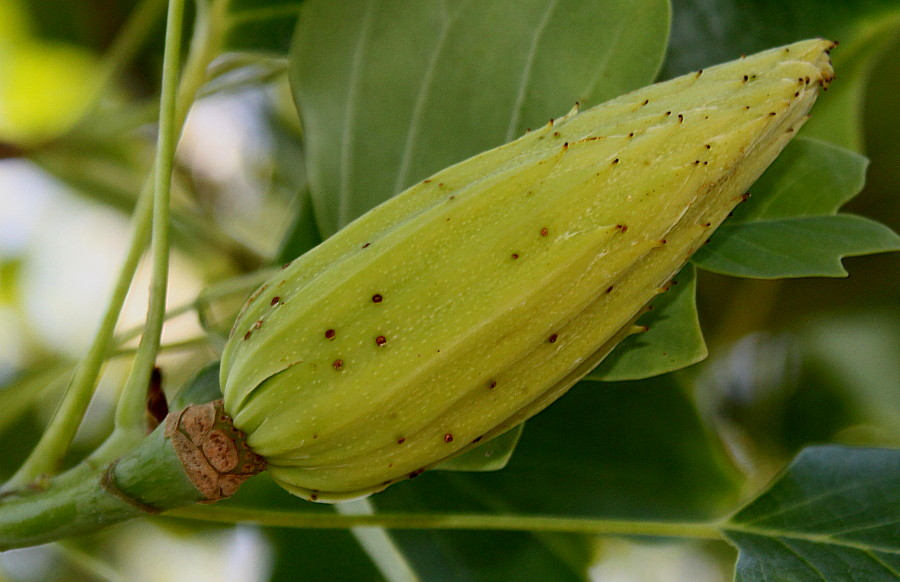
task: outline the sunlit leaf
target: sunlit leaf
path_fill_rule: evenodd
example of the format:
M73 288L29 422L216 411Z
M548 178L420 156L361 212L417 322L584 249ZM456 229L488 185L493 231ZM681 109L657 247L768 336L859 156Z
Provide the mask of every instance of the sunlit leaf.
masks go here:
M829 582L864 580L868 582L896 581L900 571L900 451L884 449L858 449L836 446L822 446L805 449L786 470L758 497L733 516L723 528L724 533L741 550L735 578L739 582L760 582L774 580Z
M356 0L344 2L310 1L304 4L290 57L289 74L306 135L310 181L318 223L327 236L375 205L438 170L507 141L570 110L575 102L595 104L653 81L661 62L667 37L668 3L661 0L594 0L589 2L550 0L463 2L384 0Z

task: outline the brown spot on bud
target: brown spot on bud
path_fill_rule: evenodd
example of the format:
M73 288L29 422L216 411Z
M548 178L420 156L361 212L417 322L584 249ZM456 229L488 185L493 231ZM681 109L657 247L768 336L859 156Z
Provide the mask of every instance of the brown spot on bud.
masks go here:
M514 260L519 258L519 254L517 253L513 253L511 256L512 259Z
M540 231L540 235L544 237L548 236L549 232L548 228L547 227L543 227Z
M379 347L385 345L387 340L386 341L386 336L380 335L376 337L375 342Z
M406 438L404 437L399 437L396 442L398 443L396 444L403 444L406 440Z
M261 328L263 324L263 320L257 320L254 324L254 329L258 329L257 330Z
M446 433L443 438L444 443L449 443L453 442L454 438L452 434L450 433Z
M497 386L497 382L492 380L489 384L489 388L492 389L496 387Z
M472 443L476 443L480 442L483 438L483 434L482 436L476 437L472 442Z
M281 300L282 299L278 296L274 296L271 301L270 304L270 305L274 307L274 306L278 305Z
M367 243L363 244L361 248L364 249L369 247L371 243L369 242L365 242Z
M409 474L409 479L413 479L417 477L423 473L425 468L421 468L414 471Z
M373 295L371 299L373 303L381 303L383 300L383 296L380 294L377 294L377 293Z
M619 158L615 158L612 162L613 166L614 165L619 163Z
M550 343L554 343L556 342L558 338L558 334L554 333L548 338L548 342Z
M248 330L243 337L243 339L244 341L249 340L252 335L252 330Z
M335 338L336 333L334 329L329 329L325 331L324 336L325 338L330 340Z
M614 288L614 286L610 285L605 291L606 294L608 294L612 292Z
M342 359L335 359L332 364L332 367L336 370L341 370L343 367L344 363Z

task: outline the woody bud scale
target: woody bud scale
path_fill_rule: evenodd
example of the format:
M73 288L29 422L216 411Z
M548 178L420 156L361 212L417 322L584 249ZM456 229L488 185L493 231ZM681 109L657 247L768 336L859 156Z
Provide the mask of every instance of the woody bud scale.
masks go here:
M311 500L336 501L364 496L411 477L521 423L560 397L634 330L637 317L723 221L805 121L818 92L834 78L828 54L834 43L818 38L778 48L638 90L581 113L574 112L512 142L447 168L377 207L290 265L256 291L238 318L223 355L221 377L225 407L255 453L265 457L273 479L292 493Z

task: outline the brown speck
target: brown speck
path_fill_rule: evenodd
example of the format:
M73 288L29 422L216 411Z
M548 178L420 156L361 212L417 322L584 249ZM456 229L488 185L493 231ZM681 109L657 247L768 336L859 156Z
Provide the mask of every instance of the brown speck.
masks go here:
M649 104L649 99L645 99L642 104L642 106L647 106L645 105Z
M335 370L341 370L343 367L344 363L342 359L337 359L333 361L332 366Z
M291 264L291 262L289 262L284 264L283 264L281 268L283 270L288 268Z
M548 342L550 343L554 343L556 342L558 338L558 334L554 333L548 338Z
M316 494L311 494L309 498L310 498L311 501L315 501L318 499L318 495Z
M629 138L633 138L635 134L633 133L635 132L630 132L628 135Z
M327 329L324 334L325 338L330 340L334 338L336 334L336 333L334 329Z
M775 116L778 114L775 112L769 112L768 116Z
M703 69L701 69L696 72L696 77L699 78L703 73L704 72Z
M711 149L711 145L709 144L705 144L705 149Z
M560 131L559 133L558 131L553 133L553 137L559 137L561 136Z
M670 111L666 111L664 115L665 116L667 117L671 115L672 112Z
M497 386L497 382L495 381L491 381L489 385L489 388L492 389L496 387Z
M667 244L667 240L665 239L661 239L659 242L660 245L664 245Z
M403 444L406 440L406 438L404 437L399 437L396 442L398 443L396 444Z
M281 299L279 296L274 296L271 301L270 304L270 305L274 307L274 306L278 305Z
M430 179L426 179L422 182L426 184L433 182L432 181L431 179Z
M375 342L378 347L382 346L386 344L386 337L382 335L380 335L376 337Z
M446 433L443 438L444 443L449 443L453 442L454 438L452 434L450 433Z
M544 237L548 236L549 232L548 228L547 227L543 227L540 231L540 235Z
M743 78L743 82L747 82L749 80L749 76L748 75L744 75Z
M482 436L476 437L472 442L472 443L476 443L480 442L483 438L483 434Z
M684 116L682 114L678 114L678 119L680 123L684 121Z
M798 91L794 93L794 97L799 97L800 93L799 91Z
M383 300L383 296L380 294L374 294L372 297L372 302L375 303L381 303Z
M614 286L609 286L605 291L606 294L608 294L612 292L614 288Z
M444 187L444 183L439 183L438 186L439 188L443 188Z
M263 324L263 321L261 320L257 320L254 324L254 329L258 329L257 330L261 328Z
M706 166L710 163L708 161L704 161L702 165Z
M370 242L366 242L368 243L363 244L361 248L364 249L369 247L371 243Z
M696 166L700 164L700 160L695 160L693 163L694 166Z
M711 222L706 222L701 225L704 227L711 227Z
M750 106L749 105L745 105L743 109L746 110L750 110Z
M614 165L619 163L619 158L615 158L612 162L613 166Z
M519 258L519 254L517 253L513 253L511 256L512 259L514 260Z
M243 337L243 340L249 340L252 335L252 331L247 331Z
M317 434L313 434L312 437L313 440L315 440L319 437L318 436Z
M409 476L410 479L416 478L424 472L424 468L420 469L417 469L417 470L410 473Z
M741 202L745 201L751 197L751 193L749 192L742 194L740 197Z

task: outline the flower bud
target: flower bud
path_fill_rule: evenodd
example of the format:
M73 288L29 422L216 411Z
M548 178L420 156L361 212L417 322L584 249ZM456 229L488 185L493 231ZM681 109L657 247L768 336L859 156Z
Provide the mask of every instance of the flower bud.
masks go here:
M617 343L635 330L634 322L646 306L710 236L804 122L818 92L834 78L827 52L835 43L810 39L641 89L581 113L574 112L512 142L445 169L376 208L289 265L256 292L238 318L223 355L221 378L226 408L254 451L265 457L273 478L291 492L311 500L336 501L367 495L435 465L505 431L545 408L600 362Z

